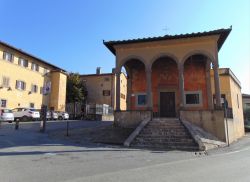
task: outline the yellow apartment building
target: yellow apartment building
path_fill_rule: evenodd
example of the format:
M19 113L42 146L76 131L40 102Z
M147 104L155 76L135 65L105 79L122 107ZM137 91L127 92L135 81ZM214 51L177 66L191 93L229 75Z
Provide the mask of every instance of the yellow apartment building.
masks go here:
M101 74L99 68L97 68L96 74L92 74L82 75L80 76L81 78L84 82L88 91L87 102L91 104L106 104L114 108L116 107L116 101L115 103L116 93L115 94L116 86L116 75L113 73L107 73ZM126 106L127 106L126 102L127 96L127 79L125 74L121 72L120 79L120 87L121 91L120 96L120 104L121 110L126 110Z
M66 71L62 69L45 61L19 49L8 44L0 41L0 108L9 108L11 109L19 107L28 107L37 109L41 109L41 105L46 105L50 109L57 111L65 111L66 92L66 88L67 76Z

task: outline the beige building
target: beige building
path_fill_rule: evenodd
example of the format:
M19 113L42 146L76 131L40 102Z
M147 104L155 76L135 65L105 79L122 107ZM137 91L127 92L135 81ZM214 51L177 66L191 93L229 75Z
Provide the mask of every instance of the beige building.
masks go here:
M87 103L96 104L106 104L114 108L116 107L115 102L116 94L115 96L116 84L116 77L114 73L105 73L101 74L100 72L100 68L97 68L97 70L96 74L92 74L82 75L80 76L81 78L84 82L86 86L88 94L87 99ZM120 87L121 91L120 96L120 106L121 110L126 110L126 106L127 88L127 79L125 74L121 72L120 79Z
M30 54L10 45L0 41L0 107L13 109L19 107L29 107L39 109L41 108L41 105L47 105L51 109L58 111L65 111L66 91L66 86L67 76L64 70Z
M243 111L242 102L241 85L240 81L237 78L232 71L228 68L220 68L219 70L220 84L221 96L222 100L221 101L224 108L224 100L226 100L228 104L227 114L228 120L229 128L232 128L229 130L231 137L232 141L237 139L244 135L244 126ZM213 79L211 79L212 82L211 87L212 85L213 101L214 105L216 104L215 97L215 90L213 86ZM211 78L213 78L213 72L211 69Z

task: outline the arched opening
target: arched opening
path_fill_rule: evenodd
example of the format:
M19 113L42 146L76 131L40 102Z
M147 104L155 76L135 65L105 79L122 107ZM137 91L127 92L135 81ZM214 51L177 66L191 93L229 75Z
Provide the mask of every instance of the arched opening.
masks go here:
M125 73L127 77L127 92L125 97L122 96L122 89L121 91L121 101L123 100L122 99L126 99L127 110L145 110L147 105L146 87L147 87L146 79L145 66L143 62L141 60L137 59L129 59L124 63L123 67L125 71ZM122 102L121 104L121 109L122 107Z
M176 117L179 103L179 95L178 86L179 82L178 73L178 66L177 64L172 58L168 57L161 57L154 61L152 65L152 78L151 76L152 82L152 92L153 106L153 110L154 116L159 117Z
M212 100L211 95L211 82L210 78L211 60L206 56L202 54L196 54L187 58L184 63L184 105L186 109L207 109L211 108L211 104Z

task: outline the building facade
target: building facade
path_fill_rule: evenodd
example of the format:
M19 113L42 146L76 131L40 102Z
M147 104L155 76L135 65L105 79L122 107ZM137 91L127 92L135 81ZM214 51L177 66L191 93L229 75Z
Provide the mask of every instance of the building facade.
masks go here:
M226 136L224 117L221 100L221 88L219 74L219 68L218 53L230 32L231 28L227 29L221 29L207 32L176 35L167 35L162 37L158 37L117 41L104 41L104 45L116 56L116 72L117 76L116 99L116 106L117 118L125 113L120 113L120 85L119 76L122 68L125 68L127 72L127 110L141 113L134 115L141 116L142 111L148 111L153 113L153 117L164 117L173 118L178 117L200 126L205 130L213 134L225 142ZM210 77L210 71L212 67L214 76ZM215 97L215 103L213 99L212 87L213 88ZM211 122L212 117L217 122ZM121 122L126 128L126 122ZM116 120L120 122L121 118ZM130 111L127 115L131 115Z
M3 42L0 42L0 103L0 107L5 108L9 108L11 109L21 107L28 107L37 109L41 109L41 105L45 105L49 108L58 111L65 111L66 91L66 86L67 76L64 70L45 61L21 50Z
M226 99L228 109L227 110L227 115L224 116L227 117L227 124L231 126L229 126L229 131L232 139L230 140L235 140L238 138L242 137L244 134L244 124L243 111L242 102L241 85L240 81L237 78L232 71L228 68L220 68L219 70L220 86L222 102L223 109L225 106L225 101ZM213 100L214 106L216 102L215 97L215 91L213 81L211 78L212 81L211 84L212 88ZM212 79L214 75L213 74L213 70L211 70L211 77Z
M87 103L94 104L106 104L114 108L116 107L116 101L115 103L116 94L115 96L116 84L116 75L113 73L106 73L102 74L99 72L95 73L97 74L93 74L81 75L80 77L85 84L88 92L87 101ZM127 79L125 74L121 73L120 78L120 91L121 89L120 98L120 106L121 110L126 110L126 106L127 88Z

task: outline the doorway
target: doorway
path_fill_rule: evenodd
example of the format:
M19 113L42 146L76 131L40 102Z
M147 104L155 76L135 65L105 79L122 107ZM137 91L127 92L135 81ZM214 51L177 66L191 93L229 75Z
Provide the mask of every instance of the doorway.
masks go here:
M176 117L175 100L175 92L160 92L160 117Z

